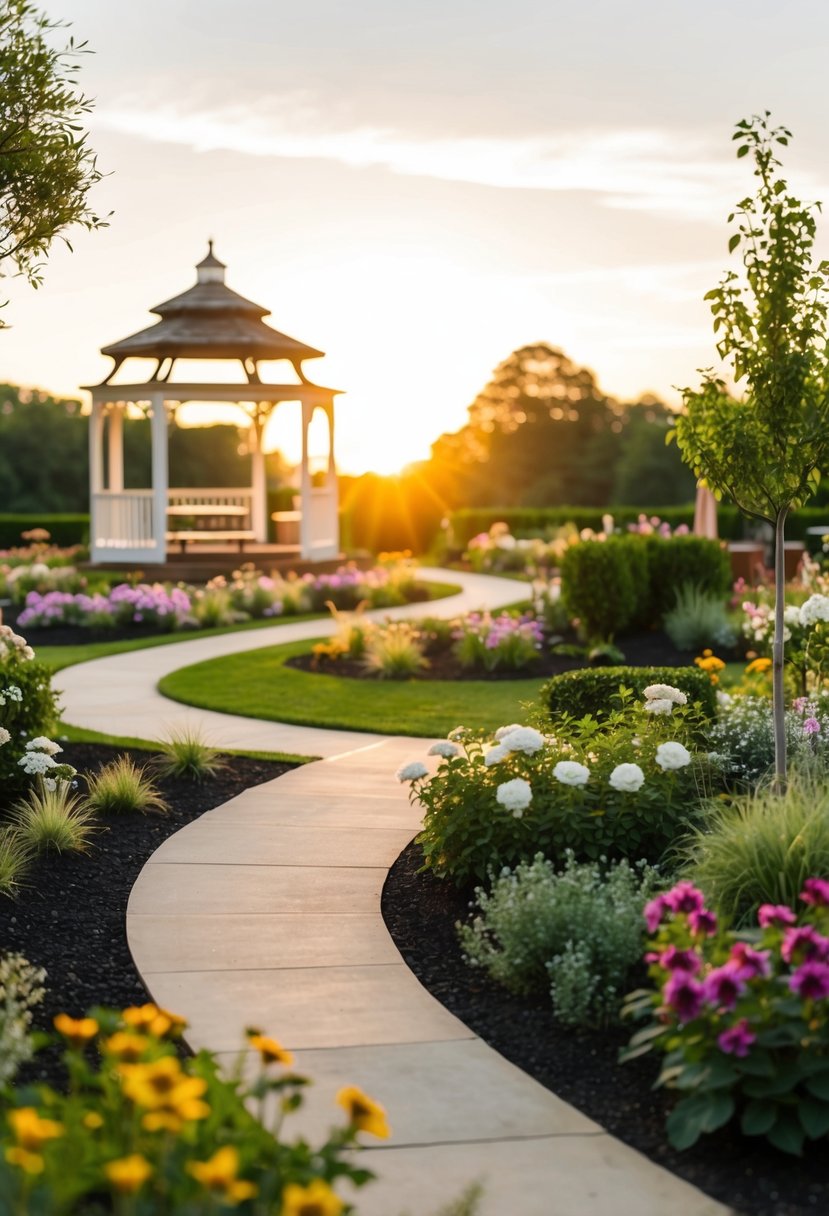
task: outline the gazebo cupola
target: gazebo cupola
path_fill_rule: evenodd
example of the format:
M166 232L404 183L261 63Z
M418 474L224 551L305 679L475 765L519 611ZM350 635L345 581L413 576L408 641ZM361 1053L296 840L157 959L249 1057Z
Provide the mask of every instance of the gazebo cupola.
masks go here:
M301 406L302 440L299 535L300 557L313 560L338 556L337 475L334 460L334 399L339 391L310 383L303 370L303 360L322 357L323 352L277 331L263 321L270 311L234 292L225 282L225 265L215 256L211 240L206 257L197 266L197 281L191 288L150 310L161 320L101 350L114 361L111 371L101 384L88 388L92 399L90 432L91 561L164 563L168 542L176 536L168 528L169 517L194 524L188 535L193 541L226 538L228 542L267 542L268 526L265 464L262 444L265 426L277 403L296 400ZM251 481L250 487L204 489L168 487L167 426L175 424L175 407L186 402L238 404L250 421ZM140 406L152 420L152 480L149 489L125 489L123 474L123 418L128 405ZM245 383L172 381L173 369L182 360L239 361L244 372ZM324 486L313 486L309 465L308 433L313 414L319 407L328 419L329 451ZM155 366L147 382L113 385L112 380L130 358L155 359ZM263 383L259 370L261 361L283 361L289 363L297 381L287 384Z

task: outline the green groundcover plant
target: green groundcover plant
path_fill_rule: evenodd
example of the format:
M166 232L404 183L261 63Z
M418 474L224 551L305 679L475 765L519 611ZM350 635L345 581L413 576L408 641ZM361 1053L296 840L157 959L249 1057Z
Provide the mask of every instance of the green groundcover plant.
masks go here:
M569 848L579 860L624 858L657 860L692 816L708 776L707 759L688 750L700 720L683 691L666 684L646 687L644 704L623 697L623 707L600 723L591 717L561 720L551 735L517 724L500 728L494 736L459 728L431 750L441 758L437 772L430 780L427 766L417 761L400 768L397 779L411 782L411 798L424 809L424 827L417 839L423 849L425 866L459 884L485 879L490 869L514 865L539 853L560 859Z
M629 972L641 957L644 935L643 906L656 887L659 872L641 862L634 867L626 861L606 866L595 863L578 863L570 851L559 871L539 853L534 860L500 872L489 890L478 888L475 893L476 909L470 922L457 927L467 963L485 970L492 979L520 995L549 992L557 1020L564 1025L602 1025L616 1019Z
M689 1148L702 1136L737 1118L743 1135L765 1137L779 1150L800 1155L807 1140L824 1140L829 1124L829 881L810 877L800 892L797 909L785 904L760 906L755 931L739 935L719 927L715 913L706 907L702 892L684 880L646 905L645 914L651 938L646 956L653 987L630 994L625 1011L629 1016L649 1019L646 1027L635 1034L621 1058L628 1060L654 1050L665 1058L657 1084L676 1090L680 1096L667 1121L668 1138L677 1149Z

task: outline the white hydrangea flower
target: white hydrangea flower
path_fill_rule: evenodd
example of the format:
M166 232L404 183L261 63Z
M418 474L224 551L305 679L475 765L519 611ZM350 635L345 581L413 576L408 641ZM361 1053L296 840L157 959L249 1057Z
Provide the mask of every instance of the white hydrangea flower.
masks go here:
M534 755L543 748L545 741L544 736L538 731L530 727L520 727L503 736L500 741L501 745L511 752L522 752L528 755Z
M644 708L646 712L658 715L668 715L672 714L674 702L667 698L650 699L645 704Z
M4 727L0 726L0 746L7 744L11 739L11 735L9 731Z
M641 788L645 780L643 771L638 764L630 763L622 763L614 768L610 775L609 782L612 788L622 792L636 792Z
M658 766L665 771L677 770L690 764L691 756L689 752L681 743L674 741L667 741L657 747L655 759Z
M508 749L502 745L496 745L487 752L484 758L484 762L487 767L491 767L507 758L510 753Z
M786 605L784 609L784 624L790 627L798 627L805 623L801 618L801 611L799 606L795 605Z
M23 698L21 689L15 685L10 685L4 689L0 689L0 708L10 702L21 703Z
M427 754L439 756L446 759L452 758L458 755L460 750L455 743L448 741L439 741L432 745L429 749Z
M558 761L553 770L553 775L558 782L567 785L581 787L587 784L591 771L583 764L573 761Z
M644 696L646 700L659 700L666 699L677 705L685 705L687 702L687 695L677 688L666 684L655 684L649 686L644 689Z
M25 746L27 751L38 751L43 752L51 756L61 753L63 749L58 744L43 736L40 736L28 741Z
M428 769L421 761L415 761L407 764L398 769L396 773L397 780L402 783L418 780L428 775Z
M516 778L498 786L496 794L497 802L511 812L515 818L521 818L525 809L529 806L532 800L532 790L529 782L521 778Z
M495 742L500 742L505 736L515 731L523 729L522 724L513 723L509 725L503 726L497 730L494 735Z
M819 594L812 594L799 609L800 622L804 627L809 627L820 621L829 621L829 597Z
M43 752L32 751L26 753L19 759L18 763L29 776L41 775L47 772L49 769L57 767L56 761L49 755Z
M732 701L732 696L726 692L718 689L716 692L716 700L719 707L724 708L730 705Z

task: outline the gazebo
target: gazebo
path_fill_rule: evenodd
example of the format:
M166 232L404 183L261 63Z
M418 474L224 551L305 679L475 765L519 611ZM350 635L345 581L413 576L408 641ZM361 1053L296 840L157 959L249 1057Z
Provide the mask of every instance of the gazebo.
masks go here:
M310 383L301 366L306 359L322 357L323 352L276 331L263 321L270 312L235 292L225 284L225 266L214 254L211 240L207 256L198 264L195 286L150 310L162 319L137 333L102 348L101 353L113 359L113 368L101 384L85 388L91 394L90 445L91 563L165 563L169 544L195 545L202 541L242 550L244 542L268 542L267 492L263 440L266 423L278 403L300 402L302 439L298 556L306 560L327 560L339 554L337 479L334 456L334 398L340 391ZM251 485L232 488L170 488L168 472L168 425L175 425L175 408L186 402L235 404L244 410L250 422ZM128 406L138 407L150 419L152 443L151 485L145 489L124 488L123 421ZM241 383L172 381L172 371L179 360L239 360L246 379ZM309 427L318 408L328 421L328 456L322 485L313 484L309 460ZM149 381L142 383L111 384L122 363L131 358L157 360ZM262 383L258 365L262 361L283 360L293 369L295 383Z

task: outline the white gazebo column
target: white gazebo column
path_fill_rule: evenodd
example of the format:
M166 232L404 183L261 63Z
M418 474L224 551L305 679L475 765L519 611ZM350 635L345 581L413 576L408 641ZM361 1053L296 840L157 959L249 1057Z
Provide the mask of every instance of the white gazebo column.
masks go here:
M302 415L302 438L300 484L300 555L302 559L307 560L314 558L313 540L314 516L312 493L312 484L309 461L309 429L314 409L313 403L303 400L301 405Z
M101 520L100 499L103 489L103 430L104 424L103 405L93 394L89 426L89 476L90 498L90 557L93 562L98 558L96 552Z
M328 531L333 543L333 551L330 556L339 556L339 509L338 478L336 469L335 450L334 401L330 401L325 410L328 421L329 437L329 444L328 463L326 473L326 489L327 493L326 508L328 515Z
M108 419L108 488L112 491L123 492L124 486L124 464L123 425L125 406L121 404L115 403L110 408Z
M154 542L155 560L161 562L166 561L166 529L169 486L167 418L163 393L155 392L150 397L152 411L151 426L152 448L152 470L151 477L152 499L152 534Z
M263 444L266 417L258 413L251 421L249 444L251 454L252 476L251 526L257 542L266 543L268 539L268 523L266 466Z

